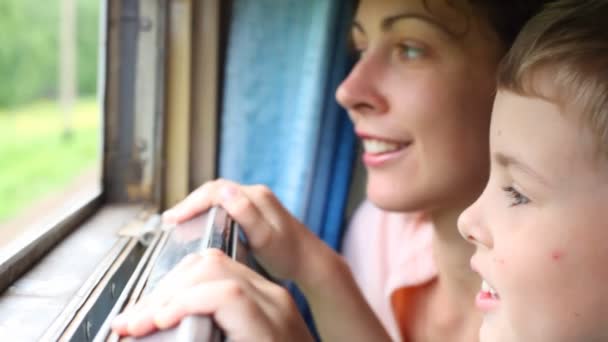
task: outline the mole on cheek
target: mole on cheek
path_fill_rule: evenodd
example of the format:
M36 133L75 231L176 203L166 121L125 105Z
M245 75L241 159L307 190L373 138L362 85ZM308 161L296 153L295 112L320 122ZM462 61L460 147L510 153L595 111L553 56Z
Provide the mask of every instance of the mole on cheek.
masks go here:
M505 263L505 259L499 258L494 258L494 262L500 265L504 265Z
M563 258L564 254L564 252L560 250L555 250L551 253L551 257L554 261L558 261Z

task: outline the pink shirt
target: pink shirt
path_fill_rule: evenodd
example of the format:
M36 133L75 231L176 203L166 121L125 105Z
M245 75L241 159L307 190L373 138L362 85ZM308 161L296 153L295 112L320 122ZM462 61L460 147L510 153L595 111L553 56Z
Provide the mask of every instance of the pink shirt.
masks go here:
M356 211L349 225L343 244L343 254L352 271L355 279L372 308L382 322L392 338L396 341L403 340L391 301L391 296L399 288L420 286L436 278L437 272L433 259L431 247L433 229L431 223L418 213L393 213L380 210L368 201L364 201Z

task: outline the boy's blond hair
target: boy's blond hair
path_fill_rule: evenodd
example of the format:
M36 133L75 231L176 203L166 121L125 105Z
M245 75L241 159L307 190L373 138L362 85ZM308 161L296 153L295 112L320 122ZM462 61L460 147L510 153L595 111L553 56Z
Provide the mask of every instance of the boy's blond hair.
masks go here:
M608 0L558 0L548 6L526 24L502 62L498 72L498 88L515 92L521 95L541 97L559 105L567 111L574 111L581 114L582 122L591 129L597 142L599 152L608 158Z

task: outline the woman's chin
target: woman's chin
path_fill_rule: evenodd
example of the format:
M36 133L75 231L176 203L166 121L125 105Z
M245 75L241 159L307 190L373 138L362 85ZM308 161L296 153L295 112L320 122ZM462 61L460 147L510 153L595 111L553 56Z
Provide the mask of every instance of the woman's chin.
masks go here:
M369 182L367 189L367 197L374 205L383 210L388 211L410 212L415 211L422 210L423 205L420 197L409 191L404 191L402 186L395 184L388 186L381 187Z

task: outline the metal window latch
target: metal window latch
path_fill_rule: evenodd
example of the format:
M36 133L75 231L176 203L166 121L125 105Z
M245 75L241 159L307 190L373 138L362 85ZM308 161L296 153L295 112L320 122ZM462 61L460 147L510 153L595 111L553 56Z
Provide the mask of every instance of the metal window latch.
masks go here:
M201 243L200 252L208 248L215 248L219 249L232 258L237 259L239 232L238 224L233 220L223 208L219 207L213 207L209 213L210 217L206 231L207 232L206 237Z

